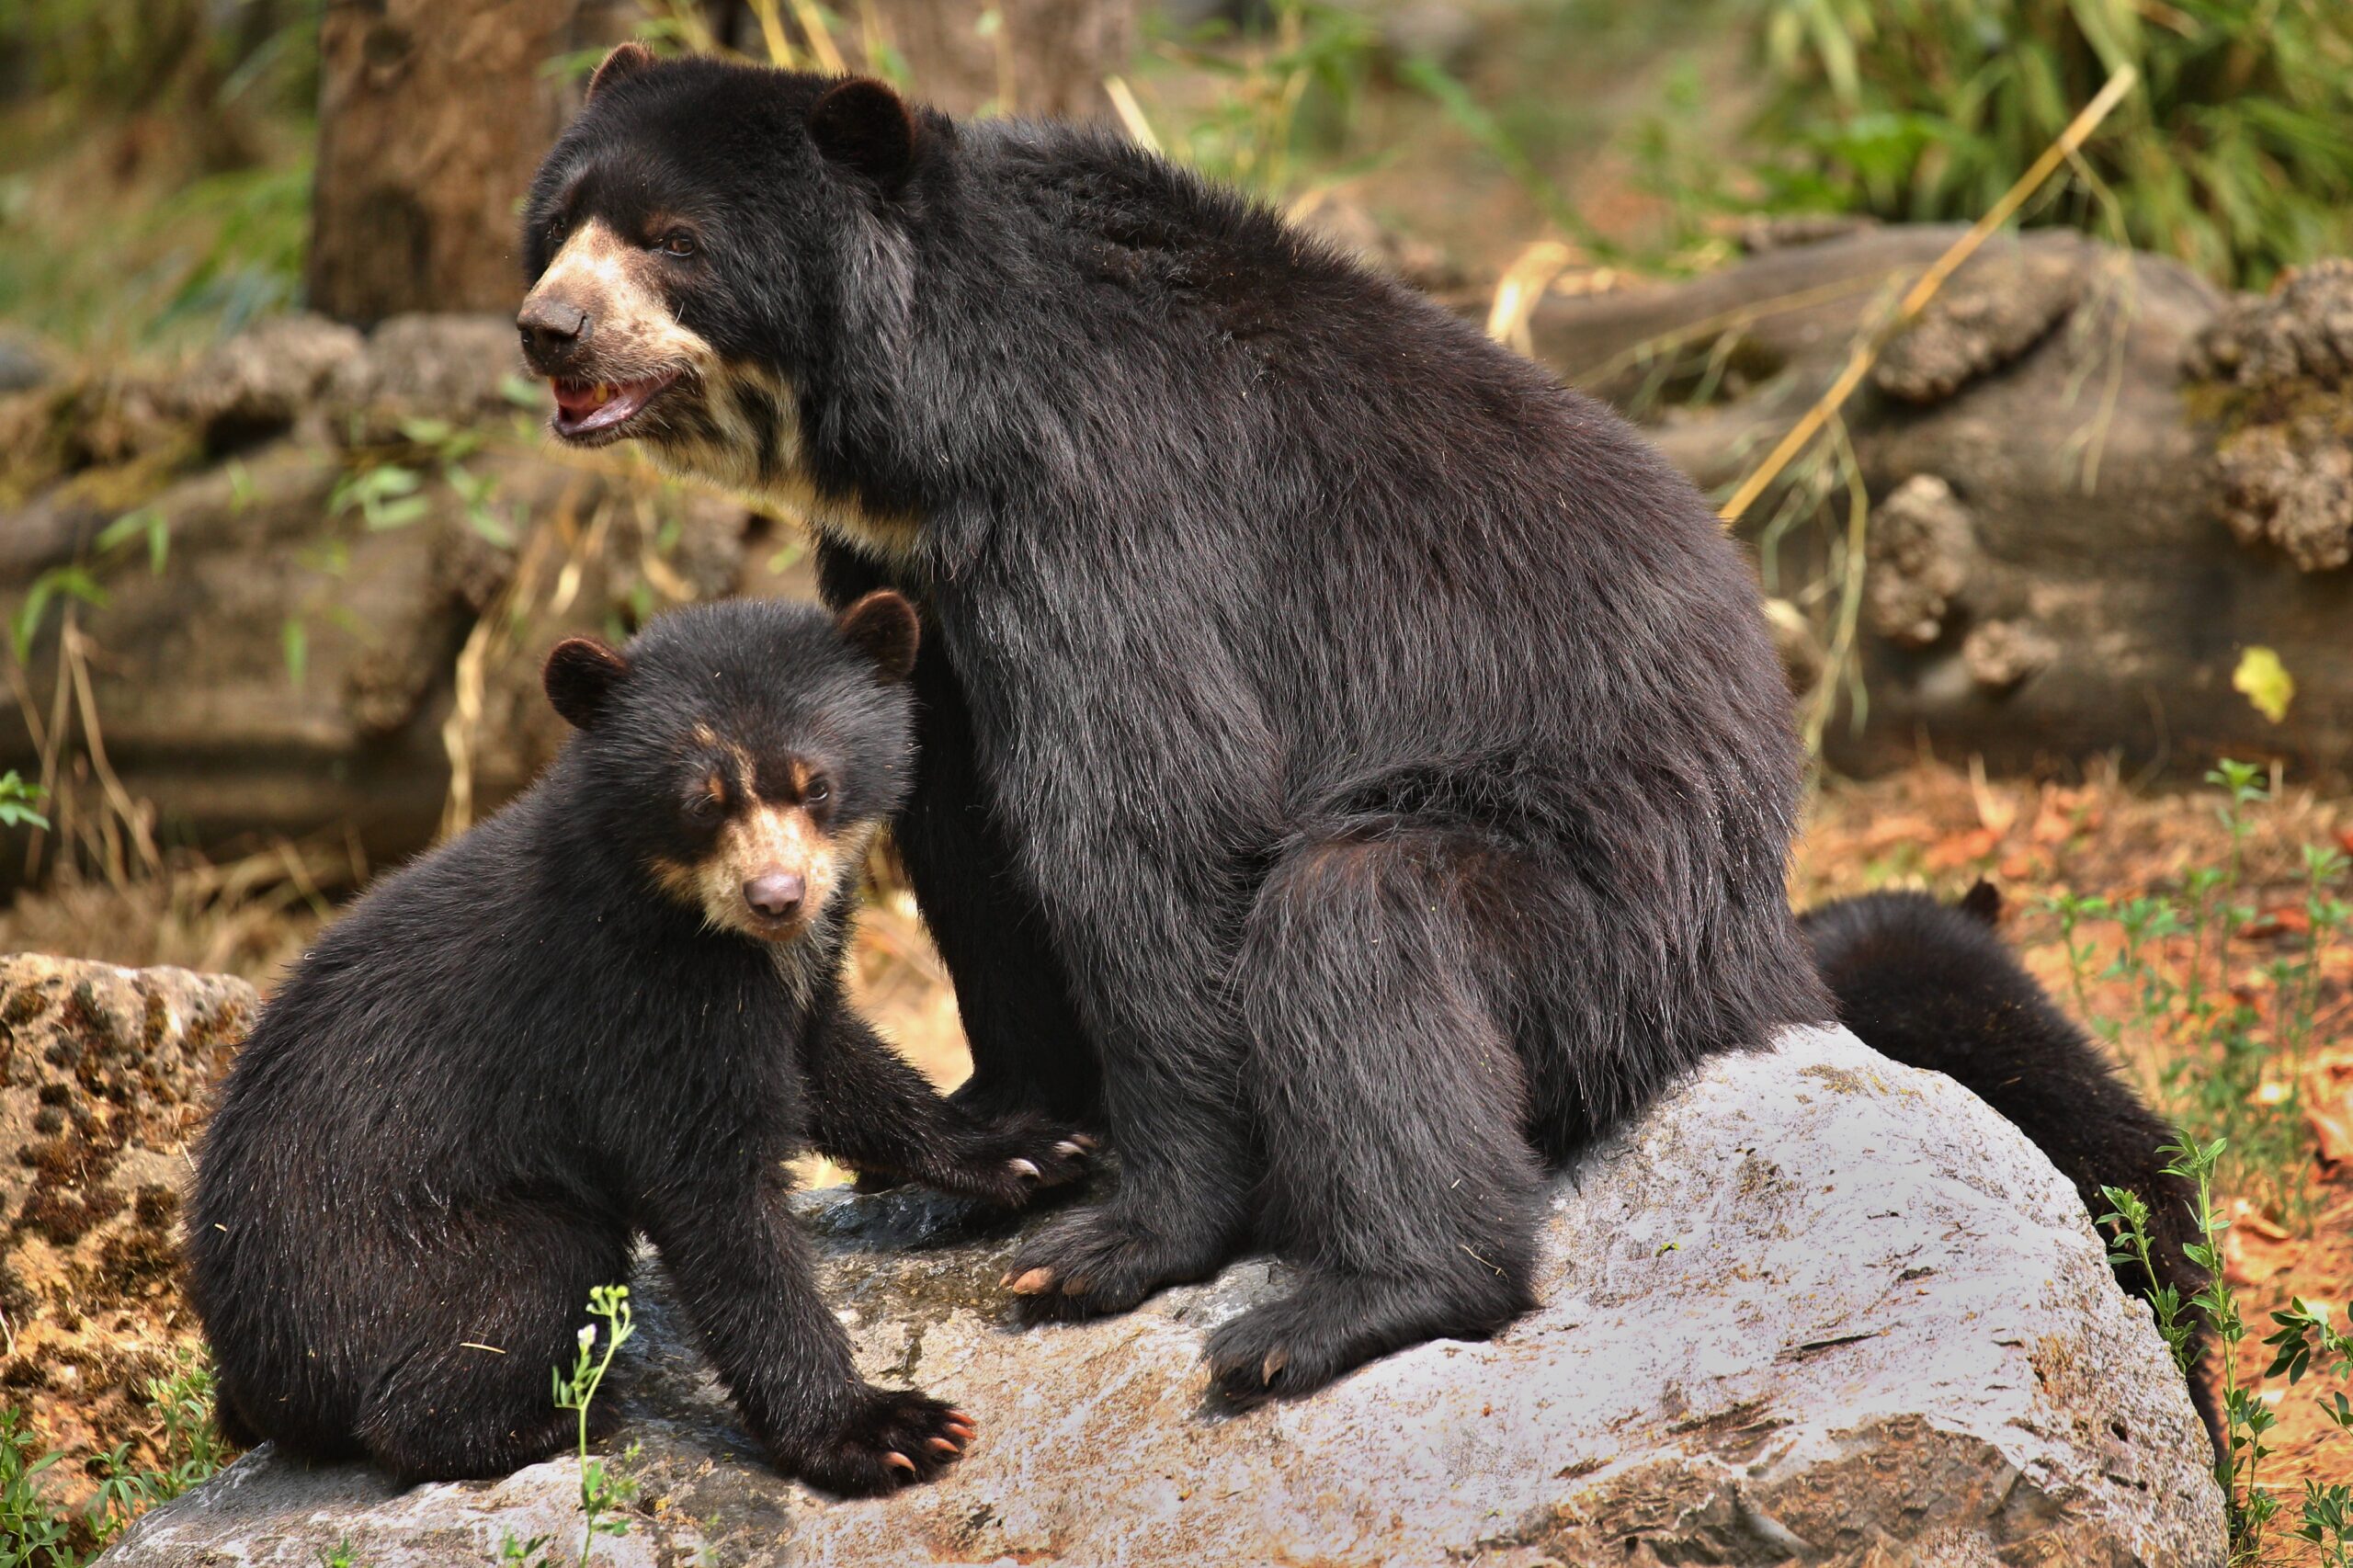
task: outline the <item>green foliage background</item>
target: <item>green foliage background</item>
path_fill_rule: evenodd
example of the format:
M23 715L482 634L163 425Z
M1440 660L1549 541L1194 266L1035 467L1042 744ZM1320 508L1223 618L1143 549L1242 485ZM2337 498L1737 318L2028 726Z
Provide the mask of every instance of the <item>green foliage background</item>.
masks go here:
M2035 213L2035 221L2075 224L2180 257L2218 281L2260 288L2281 267L2353 248L2353 5L2347 0L1748 0L1758 47L1773 78L1772 97L1756 130L1774 153L1764 165L1769 206L1859 210L1892 219L1969 221L1987 209L2115 71L2131 63L2143 82L2086 151L2065 199Z

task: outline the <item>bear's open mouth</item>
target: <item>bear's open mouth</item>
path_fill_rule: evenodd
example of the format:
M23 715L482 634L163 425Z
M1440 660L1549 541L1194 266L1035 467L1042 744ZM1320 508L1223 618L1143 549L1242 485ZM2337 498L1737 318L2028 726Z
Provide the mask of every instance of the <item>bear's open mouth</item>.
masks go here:
M590 381L560 378L551 380L557 409L551 424L555 434L565 439L597 439L617 437L622 426L678 379L678 371L666 371L652 377L628 381Z

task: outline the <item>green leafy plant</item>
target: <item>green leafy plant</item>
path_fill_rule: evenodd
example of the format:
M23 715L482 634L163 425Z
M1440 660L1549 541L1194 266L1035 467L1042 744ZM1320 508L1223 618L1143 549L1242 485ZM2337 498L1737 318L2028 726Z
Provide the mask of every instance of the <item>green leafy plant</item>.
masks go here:
M69 1548L70 1518L52 1508L40 1485L41 1474L59 1461L59 1454L40 1454L38 1439L23 1426L21 1414L13 1407L0 1408L0 1568L79 1568L80 1557Z
M123 1444L94 1461L100 1485L85 1508L94 1538L104 1547L146 1509L174 1499L217 1473L230 1458L216 1425L214 1383L210 1365L199 1353L183 1348L173 1374L145 1381L146 1406L160 1424L158 1465L146 1469L135 1468L129 1460L130 1443Z
M30 660L34 642L51 606L74 598L100 608L108 603L108 595L87 570L78 565L62 565L48 569L35 578L9 624L12 648L19 665Z
M0 827L15 827L28 825L46 830L51 824L38 809L46 798L46 791L39 785L23 779L17 770L11 769L0 774Z
M2143 85L2082 153L2072 188L2029 221L2100 228L2143 248L2178 256L2218 280L2260 287L2280 267L2347 249L2353 239L2353 10L2339 0L1748 0L1756 36L1775 87L1755 133L1777 151L1764 166L1768 205L1865 211L1893 219L1969 221L1987 209L2119 69L2135 67Z
M2338 892L2347 875L2347 857L2332 846L2307 846L2301 861L2305 936L2301 951L2276 959L2259 970L2269 1006L2257 1006L2258 989L2233 980L2228 940L2258 915L2246 881L2246 848L2272 799L2263 769L2226 759L2207 775L2228 847L2220 864L2188 869L2177 894L2154 893L2122 901L2071 892L2044 903L2059 925L2076 1012L2102 1038L2120 1047L2128 1036L2163 1046L2169 1059L2159 1081L2168 1113L2198 1140L2225 1140L2234 1152L2234 1182L2250 1199L2287 1220L2309 1220L2311 1200L2304 1176L2314 1153L2302 1113L2303 1068L2320 1027L2323 968L2336 942L2353 926L2353 910ZM2089 983L2094 977L2123 984L2132 1003L2127 1015L2111 1017L2096 1006ZM2120 936L2104 966L2091 926L2113 920Z
M635 1332L627 1286L612 1285L593 1288L587 1309L590 1316L605 1324L601 1337L595 1323L580 1328L575 1360L568 1374L562 1367L552 1369L552 1392L555 1407L575 1413L576 1451L580 1468L580 1504L585 1525L577 1562L586 1568L597 1536L621 1537L629 1531L630 1520L617 1515L636 1498L640 1485L627 1471L642 1451L635 1443L623 1452L619 1466L589 1454L589 1411L618 1353ZM534 1568L554 1568L552 1538L542 1535L525 1540L509 1534L502 1540L499 1562Z
M1213 23L1158 45L1160 56L1219 80L1222 86L1200 111L1168 129L1167 152L1212 176L1279 198L1295 192L1302 156L1317 142L1331 146L1345 133L1369 80L1381 40L1373 19L1358 10L1316 0L1273 0L1261 24L1235 37L1230 24Z

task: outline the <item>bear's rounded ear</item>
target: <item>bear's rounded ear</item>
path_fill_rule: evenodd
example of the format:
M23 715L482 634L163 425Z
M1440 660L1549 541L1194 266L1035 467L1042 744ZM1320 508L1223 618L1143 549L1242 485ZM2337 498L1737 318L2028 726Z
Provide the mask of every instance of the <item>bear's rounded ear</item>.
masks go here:
M904 183L915 161L917 127L913 112L896 92L884 83L868 78L849 78L823 92L808 114L807 127L817 148L824 157L873 181L887 195L895 195Z
M1998 889L1989 881L1980 877L1956 905L1960 911L1989 926L1998 925L2002 915L2003 898Z
M919 616L911 602L900 594L887 589L869 593L841 612L836 624L838 632L848 644L870 659L884 680L894 683L905 679L914 667L920 637Z
M622 79L655 63L656 58L643 43L631 40L617 45L608 52L592 74L587 85L585 100L592 100L597 93Z
M543 686L553 709L571 724L582 730L592 728L616 685L630 673L630 665L622 654L596 639L574 636L560 642L551 650L543 670Z

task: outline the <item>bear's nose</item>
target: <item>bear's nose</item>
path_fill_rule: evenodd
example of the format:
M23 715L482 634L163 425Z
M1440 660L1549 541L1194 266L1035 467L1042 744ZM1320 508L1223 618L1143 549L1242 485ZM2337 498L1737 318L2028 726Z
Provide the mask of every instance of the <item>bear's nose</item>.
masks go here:
M747 880L741 889L746 903L756 913L770 918L779 918L791 915L799 906L805 892L802 876L787 871L769 871Z
M574 302L557 297L527 299L517 319L525 356L540 369L560 368L588 335L593 325L589 312Z

